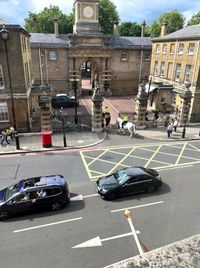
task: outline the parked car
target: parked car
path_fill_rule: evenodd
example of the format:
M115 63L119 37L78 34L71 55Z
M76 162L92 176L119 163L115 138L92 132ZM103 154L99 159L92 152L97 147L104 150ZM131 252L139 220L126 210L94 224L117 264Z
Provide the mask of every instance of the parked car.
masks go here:
M68 184L65 178L61 175L50 175L48 176L33 177L21 180L17 183L6 188L0 191L0 220L4 220L13 214L28 211L45 208L50 208L53 210L59 210L70 201L70 194Z
M110 200L112 200L118 197L142 192L146 192L150 193L156 191L160 186L161 188L162 182L161 177L156 170L142 167L129 167L131 168L126 168L119 170L105 177L99 178L96 183L96 188L101 197Z
M65 108L70 107L74 107L79 105L79 101L73 96L69 96L66 94L57 94L56 96L52 97L51 104L53 109L60 109L61 107Z

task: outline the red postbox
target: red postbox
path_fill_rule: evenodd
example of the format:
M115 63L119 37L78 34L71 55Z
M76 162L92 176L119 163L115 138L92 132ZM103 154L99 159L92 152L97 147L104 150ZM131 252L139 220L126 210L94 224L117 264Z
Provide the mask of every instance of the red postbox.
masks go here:
M46 132L41 132L42 140L42 144L44 148L47 148L52 147L52 132L50 131L44 131Z

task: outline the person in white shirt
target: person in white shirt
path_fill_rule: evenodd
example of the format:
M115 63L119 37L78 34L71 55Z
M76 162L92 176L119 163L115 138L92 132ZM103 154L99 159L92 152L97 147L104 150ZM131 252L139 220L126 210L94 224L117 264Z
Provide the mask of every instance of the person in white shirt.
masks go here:
M176 118L173 124L173 128L175 132L176 132L178 124L178 120L177 122Z

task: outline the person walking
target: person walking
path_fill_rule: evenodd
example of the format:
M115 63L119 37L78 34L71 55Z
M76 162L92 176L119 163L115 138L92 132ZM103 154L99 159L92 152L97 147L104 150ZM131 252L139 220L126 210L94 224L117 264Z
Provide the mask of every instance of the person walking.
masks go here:
M111 120L110 111L108 107L109 106L106 106L103 111L103 117L105 120L106 125L105 123L107 129L108 127L109 129L110 122Z
M8 144L9 144L6 133L4 130L2 130L1 135L1 145L3 145L4 141L4 139L7 143Z
M9 127L7 127L6 129L6 133L7 139L9 136L11 140L11 132Z
M173 124L171 123L169 123L167 127L167 135L169 139L172 133L173 128Z
M178 122L176 118L173 123L173 128L176 133L177 130Z
M122 128L124 128L124 126L127 122L128 124L128 115L126 114L125 113L122 117Z

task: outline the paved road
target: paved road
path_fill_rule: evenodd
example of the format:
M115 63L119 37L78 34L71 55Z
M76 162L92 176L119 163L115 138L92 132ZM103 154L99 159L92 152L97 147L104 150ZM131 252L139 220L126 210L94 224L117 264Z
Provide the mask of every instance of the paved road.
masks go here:
M72 201L66 209L56 213L50 212L23 215L9 220L0 224L1 237L0 254L0 267L57 267L84 267L91 268L104 266L138 254L138 250L130 233L130 228L127 221L123 215L123 211L128 207L133 213L133 220L135 229L140 231L139 237L142 243L150 250L186 237L199 233L200 224L199 203L200 199L199 194L200 182L199 178L200 164L200 141L194 142L179 142L171 144L143 144L127 148L115 147L90 150L77 151L45 154L39 154L31 156L11 157L1 157L0 168L1 166L0 183L1 187L17 180L21 177L57 173L63 174L68 178L72 194ZM112 202L103 201L95 192L95 180L98 176L106 174L113 169L134 164L158 168L164 182L162 189L154 194L142 194L116 200Z

